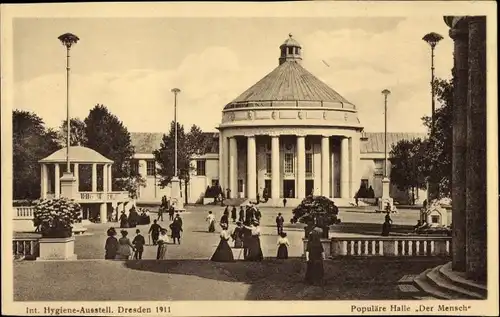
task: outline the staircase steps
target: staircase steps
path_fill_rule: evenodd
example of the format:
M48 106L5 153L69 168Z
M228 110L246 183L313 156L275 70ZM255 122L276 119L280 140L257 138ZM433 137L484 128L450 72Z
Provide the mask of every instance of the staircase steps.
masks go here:
M420 274L414 278L414 285L429 296L439 299L445 299L454 300L463 299L478 300L486 298L486 288L482 286L458 277L456 273L451 271L449 264L448 264L429 269Z

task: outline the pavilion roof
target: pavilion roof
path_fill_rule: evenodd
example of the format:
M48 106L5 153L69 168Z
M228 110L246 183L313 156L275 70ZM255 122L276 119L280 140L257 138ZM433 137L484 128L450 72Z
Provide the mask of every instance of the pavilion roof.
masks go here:
M80 146L70 146L69 151L69 158L70 162L75 163L113 163L113 161L107 158L96 151L92 149L86 147ZM41 163L62 163L66 162L66 147L65 147L38 161Z

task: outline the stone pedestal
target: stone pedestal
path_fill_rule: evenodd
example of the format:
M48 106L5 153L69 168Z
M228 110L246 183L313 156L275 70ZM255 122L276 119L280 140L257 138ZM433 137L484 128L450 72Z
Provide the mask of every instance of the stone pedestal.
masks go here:
M177 211L181 212L185 210L181 195L180 183L180 179L179 178L174 176L171 181L171 197L175 211Z
M389 203L391 207L391 212L393 209L393 200L390 196L390 181L386 176L382 181L382 196L380 200L379 198L378 209L380 211L385 211L387 203Z
M61 195L59 196L64 197L70 199L76 199L78 194L78 190L77 186L76 179L71 172L69 173L65 172L61 178L60 179L60 183Z
M36 260L76 260L77 258L76 254L74 254L74 245L75 237L68 237L66 238L41 238L39 241L39 249L40 255Z
M100 206L100 223L107 223L107 203L101 203Z

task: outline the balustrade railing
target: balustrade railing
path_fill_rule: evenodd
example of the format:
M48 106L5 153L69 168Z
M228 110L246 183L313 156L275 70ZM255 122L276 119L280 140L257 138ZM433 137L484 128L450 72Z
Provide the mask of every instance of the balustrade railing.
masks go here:
M124 191L120 191L118 192L80 192L80 200L89 201L95 201L124 200L128 198L128 192Z
M34 207L13 207L15 210L15 218L20 219L32 219L33 217L34 211Z
M331 256L421 256L450 256L451 241L451 237L430 236L420 237L401 237L395 236L390 238L386 237L336 237L331 239Z
M13 244L13 254L14 258L35 259L39 256L39 243L37 238L14 238L12 242Z

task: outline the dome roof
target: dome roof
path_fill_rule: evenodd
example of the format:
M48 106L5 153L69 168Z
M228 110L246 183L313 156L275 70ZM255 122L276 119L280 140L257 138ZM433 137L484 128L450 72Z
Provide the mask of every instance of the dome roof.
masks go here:
M263 78L244 92L238 97L224 107L224 109L231 109L248 107L250 103L265 101L269 102L278 101L298 101L309 101L318 102L318 106L325 107L329 104L336 104L332 107L344 107L354 109L354 106L347 100L304 68L299 63L292 61L285 61Z
M302 48L302 47L293 37L291 33L290 32L289 36L280 47L280 48L286 46L294 46Z
M105 157L96 151L92 149L86 147L80 146L71 146L69 149L69 156L70 162L75 163L113 163L113 161ZM66 146L38 162L42 163L61 163L66 162Z

